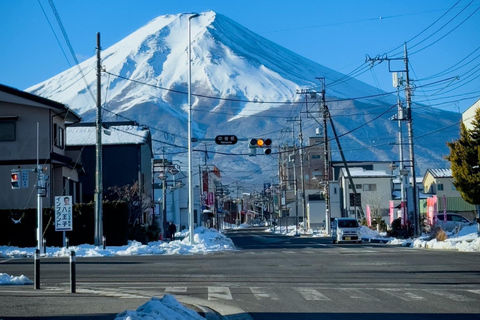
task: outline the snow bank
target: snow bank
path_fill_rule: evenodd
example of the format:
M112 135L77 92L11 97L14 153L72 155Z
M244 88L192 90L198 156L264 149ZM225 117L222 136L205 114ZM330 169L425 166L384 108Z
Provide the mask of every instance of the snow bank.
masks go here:
M0 273L0 285L20 285L33 284L33 283L30 279L23 275L19 276L11 276L5 273Z
M218 251L235 250L235 246L231 240L221 233L214 229L207 229L203 227L199 227L195 229L193 246L189 241L189 232L181 233L186 237L182 240L167 242L159 241L151 242L145 245L136 241L130 241L126 246L107 246L105 250L101 247L87 244L76 246L71 246L67 248L47 247L46 257L69 257L71 250L75 251L77 257L98 257L121 256L144 255L161 255L184 254L198 254ZM0 248L0 257L15 258L24 258L33 257L35 252L35 248L21 248L2 246Z
M480 238L478 238L477 229L477 225L473 225L462 228L458 234L448 233L449 238L444 241L440 241L433 239L428 241L421 238L415 239L413 242L413 247L418 248L422 248L442 250L457 250L463 252L480 252Z
M166 295L160 299L155 297L141 306L135 311L127 310L117 315L116 320L188 320L203 320L205 319L192 310L186 308L177 301L173 295Z

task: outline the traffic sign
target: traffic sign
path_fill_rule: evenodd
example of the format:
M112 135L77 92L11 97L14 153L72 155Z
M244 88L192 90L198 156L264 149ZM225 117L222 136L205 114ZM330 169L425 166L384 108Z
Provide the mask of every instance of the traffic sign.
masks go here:
M238 142L238 138L234 135L219 135L215 137L215 140L216 144L223 145L232 145L237 143Z

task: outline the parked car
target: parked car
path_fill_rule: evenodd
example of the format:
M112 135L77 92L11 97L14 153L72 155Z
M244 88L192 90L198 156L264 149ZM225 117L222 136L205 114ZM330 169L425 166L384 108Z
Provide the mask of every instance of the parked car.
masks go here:
M442 213L438 213L440 214L435 215L435 224L434 222L435 227L439 227L446 231L453 231L457 226L459 231L460 230L465 226L472 224L473 222L458 214L451 213L447 213L447 220L445 223L444 218L444 214Z
M349 242L353 242L360 243L362 242L360 230L360 227L357 220L352 218L335 218L332 227L332 243Z

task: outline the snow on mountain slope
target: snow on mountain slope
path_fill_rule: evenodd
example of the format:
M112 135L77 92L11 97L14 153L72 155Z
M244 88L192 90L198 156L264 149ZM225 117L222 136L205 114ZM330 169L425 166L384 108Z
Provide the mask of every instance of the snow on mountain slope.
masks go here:
M378 89L354 79L329 87L328 84L340 79L346 79L344 75L300 56L252 32L226 17L208 10L192 20L192 79L194 136L211 139L220 134L235 134L242 139L261 136L272 137L275 145L292 143L291 134L285 135L282 130L293 125L285 121L302 113L305 139L320 125L312 117L321 120L317 98L304 103L305 95L296 93L300 89L320 90L320 84L315 77L326 77L327 101L339 135L351 132L341 137L342 146L347 155L347 160L398 160L398 147L388 143L396 141L397 122L388 121L388 117L396 113L396 97L391 95L359 100L340 100L352 97L372 96L379 93ZM112 120L128 118L151 127L156 150L164 142L183 146L187 145L187 97L188 41L187 26L189 13L160 16L117 43L102 51L102 65L106 72L102 73L102 99L104 103L104 118ZM64 103L83 116L84 121L93 121L96 102L96 58L93 57L27 90L32 93ZM448 151L444 142L451 139L452 131L443 134L438 129L459 121L459 115L430 108L420 108L414 110L415 135L427 137L427 142L417 141L416 149L418 164L422 169L426 166L444 167L443 155ZM251 168L264 173L272 164L272 157L248 157L246 141L231 147L215 147L217 152L211 160L227 174L235 172L235 179L252 180ZM333 158L340 159L332 140ZM265 174L267 181L276 174L274 170ZM434 139L427 133L438 130ZM169 147L174 152L185 152L184 148L175 150ZM234 153L239 156L234 159L229 153ZM84 72L84 80L78 68ZM295 129L298 135L298 122ZM214 146L208 146L213 152Z

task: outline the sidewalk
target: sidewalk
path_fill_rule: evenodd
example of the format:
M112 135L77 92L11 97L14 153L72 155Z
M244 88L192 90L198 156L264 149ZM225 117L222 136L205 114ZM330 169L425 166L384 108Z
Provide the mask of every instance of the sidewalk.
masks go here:
M35 290L33 285L15 286L0 286L0 320L17 320L21 319L50 320L66 319L71 320L112 320L120 313L126 310L135 310L153 297L139 295L138 293L130 294L123 292L91 290L77 287L77 293L70 293L70 287L66 284L61 287L43 287L39 290ZM229 319L227 320L242 319L251 320L251 317L242 310L234 307L221 305L211 301L207 301L190 297L181 296L176 299L188 308L195 311L208 320Z

